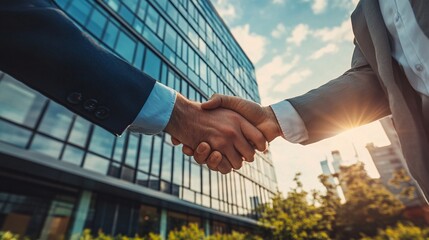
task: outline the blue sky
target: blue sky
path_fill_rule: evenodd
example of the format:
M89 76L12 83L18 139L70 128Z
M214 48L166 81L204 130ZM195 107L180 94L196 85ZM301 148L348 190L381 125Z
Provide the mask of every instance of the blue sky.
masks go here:
M235 37L254 64L263 106L302 94L327 82L339 76L349 68L353 49L353 37L350 19L350 15L359 0L211 0ZM320 188L317 177L321 173L320 162L326 158L331 159L330 154L331 150L340 150L346 163L352 163L356 161L354 146L357 150L359 160L364 162L370 175L377 177L377 172L368 153L365 148L366 144L372 142L379 146L390 144L378 122L351 130L332 138L307 146L289 143L280 137L271 143L271 149L276 170L279 188L283 192L287 192L291 186L293 176L297 172L303 172L302 180L307 189Z

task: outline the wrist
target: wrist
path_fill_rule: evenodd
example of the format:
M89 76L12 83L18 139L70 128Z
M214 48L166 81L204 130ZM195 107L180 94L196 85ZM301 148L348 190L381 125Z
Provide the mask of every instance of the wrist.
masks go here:
M283 135L282 131L275 114L273 110L270 106L265 106L263 108L265 115L266 120L264 121L266 122L265 127L267 135L267 139L269 142L273 140L278 137Z
M169 121L164 131L175 137L177 139L183 142L186 135L183 130L188 129L192 129L190 125L189 117L195 116L196 111L198 111L198 104L187 99L181 94L177 94L176 101Z

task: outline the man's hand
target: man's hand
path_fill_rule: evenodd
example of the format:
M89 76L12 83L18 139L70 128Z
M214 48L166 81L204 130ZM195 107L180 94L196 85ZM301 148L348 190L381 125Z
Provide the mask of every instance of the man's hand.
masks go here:
M214 94L210 100L202 104L202 108L209 110L219 108L226 108L239 113L260 130L268 141L271 141L277 137L282 135L282 131L270 106L263 107L256 103L236 97ZM198 163L206 163L209 168L216 171L220 165L224 165L227 160L222 158L220 153L216 151L212 151L211 146L205 142L200 143L195 151L191 147L184 144L183 147L183 152L189 156L193 156ZM173 137L172 141L176 146L181 142Z
M261 132L255 127L238 114L229 110L220 108L210 111L202 110L201 104L189 101L178 93L174 108L169 123L164 130L175 138L174 143L180 142L189 147L191 151L196 148L199 143L205 142L209 144L209 150L216 151L211 154L211 158L218 159L223 159L218 165L216 169L223 173L231 172L231 168L238 169L242 166L243 159L247 161L252 161L255 153L254 146L259 150L264 150L266 147L266 140ZM206 155L202 151L201 156ZM205 163L197 160L198 163ZM199 150L196 151L198 156Z
M201 108L208 110L219 108L224 108L229 109L238 113L259 129L264 135L266 139L270 142L278 136L282 136L282 132L273 111L272 111L271 107L267 106L264 107L254 102L239 98L240 97L229 96L217 94L214 94L208 102L202 103Z

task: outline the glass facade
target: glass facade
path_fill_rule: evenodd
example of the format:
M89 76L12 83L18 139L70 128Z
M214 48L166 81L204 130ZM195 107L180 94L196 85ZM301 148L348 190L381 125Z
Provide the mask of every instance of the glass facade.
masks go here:
M93 172L133 184L143 189L152 189L191 203L229 214L256 219L258 205L267 202L277 189L276 177L269 152L257 154L254 163L244 165L242 169L226 175L211 171L205 166L198 165L193 159L182 154L181 149L172 145L168 133L151 136L125 132L121 137L117 137L83 119L5 74L0 72L0 142L48 156ZM204 101L214 93L219 93L239 96L253 101L260 102L253 66L223 23L208 0L56 0L57 4L85 31L107 49L149 75L195 101ZM135 202L132 208L128 209L117 202L126 201L117 197L114 208L110 208L108 202L96 205L92 202L85 226L95 229L113 229L113 233L133 233L149 230L160 231L159 223L162 209L153 205L142 207L143 202ZM171 229L183 223L204 221L191 215L167 210L166 228ZM125 226L117 223L123 221L99 222L100 212L107 215L100 219L115 219L121 214L126 218L132 215L146 214L150 220L129 222L134 226L125 231ZM225 229L223 222L212 221L212 229ZM5 225L0 220L0 231ZM108 209L118 209L112 212Z

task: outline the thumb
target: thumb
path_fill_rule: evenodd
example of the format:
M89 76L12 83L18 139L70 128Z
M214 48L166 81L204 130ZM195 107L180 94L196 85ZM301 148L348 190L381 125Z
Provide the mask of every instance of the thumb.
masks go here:
M222 99L223 95L218 94L214 94L209 100L203 103L202 102L201 108L206 110L210 110L215 109L221 107L222 103Z

